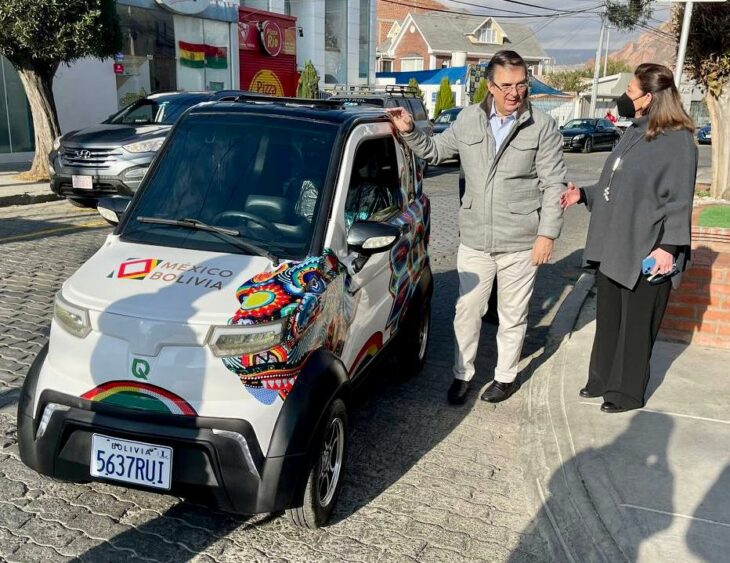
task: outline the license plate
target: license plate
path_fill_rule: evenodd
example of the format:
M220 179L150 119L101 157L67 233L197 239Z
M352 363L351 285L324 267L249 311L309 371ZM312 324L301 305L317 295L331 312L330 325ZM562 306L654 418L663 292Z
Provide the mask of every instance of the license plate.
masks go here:
M90 474L94 477L98 477L156 488L170 490L173 448L134 441L120 439L97 434L93 434L92 439L90 466Z
M93 189L93 185L92 176L72 175L72 187L75 189L86 189L90 190Z

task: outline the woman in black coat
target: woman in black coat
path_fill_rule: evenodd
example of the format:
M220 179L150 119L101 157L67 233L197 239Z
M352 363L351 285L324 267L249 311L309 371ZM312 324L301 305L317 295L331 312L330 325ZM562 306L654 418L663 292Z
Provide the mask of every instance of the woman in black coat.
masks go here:
M579 391L581 397L604 397L601 411L613 413L644 407L651 353L668 300L671 287L679 283L679 276L667 277L672 271L683 271L689 257L691 217L697 162L697 149L693 139L694 125L682 106L670 69L662 65L646 63L638 66L627 90L618 101L619 115L635 119L606 161L599 183L580 189L571 183L561 197L562 208L584 202L592 214L584 254L585 263L597 267L597 323L587 385ZM649 276L642 273L642 261L649 256L655 260Z

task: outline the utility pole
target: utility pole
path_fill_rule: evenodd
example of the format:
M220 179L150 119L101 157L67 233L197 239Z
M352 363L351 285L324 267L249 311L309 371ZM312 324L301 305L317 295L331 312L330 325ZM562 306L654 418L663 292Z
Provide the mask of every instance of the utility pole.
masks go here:
M687 45L693 7L693 2L688 0L685 4L685 8L680 39L674 76L675 85L679 90L683 69L684 61L686 54Z
M607 76L608 59L609 51L610 29L610 27L607 27L606 31L606 35L605 58L603 74L603 78Z
M594 73L593 80L589 113L588 117L590 118L595 117L596 101L598 86L598 82L600 70L601 52L603 41L606 26L605 13L601 18L601 28L599 40L594 63Z

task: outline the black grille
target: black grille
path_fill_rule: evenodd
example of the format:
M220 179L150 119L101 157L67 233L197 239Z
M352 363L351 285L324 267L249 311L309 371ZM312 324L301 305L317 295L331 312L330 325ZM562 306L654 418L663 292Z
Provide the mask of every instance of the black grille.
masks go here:
M109 168L121 153L118 149L91 149L62 147L61 152L61 157L65 165L77 168L102 169Z

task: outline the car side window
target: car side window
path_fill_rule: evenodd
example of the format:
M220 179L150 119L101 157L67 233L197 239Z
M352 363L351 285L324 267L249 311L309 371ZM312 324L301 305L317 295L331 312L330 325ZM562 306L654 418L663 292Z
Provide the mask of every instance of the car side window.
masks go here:
M607 129L613 129L613 125L610 121L606 120L601 120L601 122L600 122L603 127Z
M399 173L399 163L396 154L396 144L392 136L363 141L357 149L345 204L345 223L348 230L355 221L384 221L403 208L404 200Z
M412 108L412 114L415 120L426 120L427 116L423 104L420 100L414 99L408 99L409 102Z
M393 108L398 107L398 104L395 99L388 99L387 101L386 99L385 107L388 108Z

